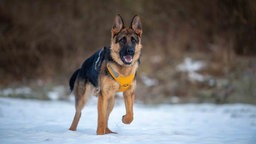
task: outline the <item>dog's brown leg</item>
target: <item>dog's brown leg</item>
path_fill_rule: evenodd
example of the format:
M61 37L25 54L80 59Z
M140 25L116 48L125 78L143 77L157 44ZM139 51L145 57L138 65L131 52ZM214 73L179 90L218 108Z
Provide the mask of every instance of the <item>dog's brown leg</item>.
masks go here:
M92 89L92 86L90 84L86 84L84 87L84 84L78 84L79 86L76 90L74 94L75 94L76 98L76 112L72 123L69 129L69 130L76 131L77 127L78 124L80 119L82 110L88 98L91 93ZM82 88L83 87L85 88Z
M76 131L78 123L80 119L81 115L81 111L76 111L73 121L69 129L69 130Z
M98 101L98 120L97 135L101 135L105 134L105 133L107 126L107 113L108 99L105 95L101 94L100 96L99 94Z
M111 131L108 127L108 122L109 116L113 109L115 102L115 96L113 96L109 98L108 103L107 110L107 114L106 118L107 120L107 124L106 122L107 126L105 132L105 134L111 133L118 134L115 132Z
M124 100L126 109L126 113L122 118L122 122L125 124L130 124L133 120L133 106L135 93L134 95L134 89L132 89L134 88L130 89L124 92Z

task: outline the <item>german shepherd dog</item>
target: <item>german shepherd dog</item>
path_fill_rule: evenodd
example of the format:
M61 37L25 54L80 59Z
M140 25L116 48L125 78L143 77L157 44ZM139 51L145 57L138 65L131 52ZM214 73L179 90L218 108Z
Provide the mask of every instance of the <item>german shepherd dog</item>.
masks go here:
M141 43L142 32L142 28L141 21L139 16L135 15L132 20L129 27L126 27L122 18L120 15L117 15L114 20L114 24L111 31L111 42L110 47L105 47L99 50L86 60L84 62L80 68L74 72L71 78L69 83L71 91L75 96L75 104L76 112L73 121L69 130L76 131L78 123L81 116L81 112L87 100L90 95L96 95L98 98L98 116L97 135L102 135L111 133L115 133L110 130L108 126L108 122L109 116L114 106L115 100L115 94L118 92L123 92L124 101L126 110L126 114L122 118L122 122L125 124L130 124L133 120L133 106L135 94L136 81L135 78L136 73L139 66L142 46Z

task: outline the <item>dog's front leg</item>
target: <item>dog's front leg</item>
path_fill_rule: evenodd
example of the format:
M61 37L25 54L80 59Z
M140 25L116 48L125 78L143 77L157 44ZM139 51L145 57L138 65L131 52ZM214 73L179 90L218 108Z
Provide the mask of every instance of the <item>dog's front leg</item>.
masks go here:
M105 96L101 94L100 96L99 94L98 101L98 120L97 135L101 135L105 134L105 133L107 126L107 109L108 101L107 97L103 97Z
M122 122L125 124L130 124L133 120L133 106L135 94L134 93L134 86L132 87L126 91L125 91L123 95L124 95L124 100L126 109L126 113L122 118Z

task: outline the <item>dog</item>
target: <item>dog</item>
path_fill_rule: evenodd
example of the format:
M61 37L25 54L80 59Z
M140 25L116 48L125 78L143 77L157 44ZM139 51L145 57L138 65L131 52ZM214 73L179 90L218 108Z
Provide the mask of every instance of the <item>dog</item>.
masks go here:
M125 124L130 124L133 120L133 107L135 94L136 82L135 78L140 62L141 53L142 47L141 41L142 35L142 26L140 17L137 14L133 17L129 27L126 27L122 18L120 15L116 15L113 26L111 32L111 43L109 47L105 47L99 50L90 57L86 59L80 68L75 71L71 77L69 82L70 88L73 93L75 97L75 106L76 110L74 118L69 130L76 131L81 115L82 110L87 100L90 95L94 95L98 97L98 103L97 107L98 111L98 116L97 135L102 135L112 133L117 133L111 131L108 126L108 122L109 116L114 106L115 100L115 96L117 92L123 92L124 101L126 110L126 114L122 118L122 122Z

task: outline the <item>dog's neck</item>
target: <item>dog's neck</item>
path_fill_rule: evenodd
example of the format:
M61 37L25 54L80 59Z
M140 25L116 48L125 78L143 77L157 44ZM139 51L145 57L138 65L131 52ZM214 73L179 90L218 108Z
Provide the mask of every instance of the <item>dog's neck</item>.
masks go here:
M138 66L138 62L135 62L133 65L121 66L114 62L109 61L107 64L109 64L113 69L115 71L120 74L124 76L129 76L131 74L135 74L137 70Z

